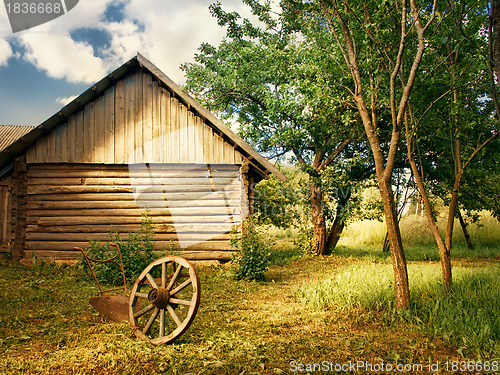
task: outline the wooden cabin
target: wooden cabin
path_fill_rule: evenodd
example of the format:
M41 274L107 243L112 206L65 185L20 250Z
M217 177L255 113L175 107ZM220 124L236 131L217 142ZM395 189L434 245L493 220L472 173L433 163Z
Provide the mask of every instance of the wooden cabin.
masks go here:
M146 210L153 223L155 248L165 250L173 247L188 259L205 260L228 260L231 254L230 231L252 212L252 185L272 174L285 181L283 174L143 56L139 54L97 83L40 125L20 132L17 138L3 142L0 151L0 253L23 263L31 263L33 258L72 263L81 256L73 247L89 247L89 240L107 240L110 231L119 233L125 239L130 232L139 231L142 217ZM0 134L5 133L6 127L0 127Z

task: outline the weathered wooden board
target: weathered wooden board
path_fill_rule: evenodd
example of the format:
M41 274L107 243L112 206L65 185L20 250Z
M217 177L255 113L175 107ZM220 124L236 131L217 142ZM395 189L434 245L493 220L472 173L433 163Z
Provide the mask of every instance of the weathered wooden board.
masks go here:
M79 241L87 242L90 240L97 240L104 241L109 239L109 233L51 233L29 232L25 238L29 241L50 241L54 242L59 241L63 242L74 241L78 242ZM177 233L156 233L154 237L155 241L177 241L178 237ZM194 234L190 235L183 235L183 239L191 241L200 241L205 242L205 238L198 234ZM223 234L210 241L225 241L230 240L230 234ZM128 238L129 233L119 233L120 240L124 240Z
M114 201L135 201L135 197L131 194L109 193L104 194L100 193L81 193L75 194L71 193L65 194L52 194L47 194L31 195L31 202L56 201L80 201L85 202ZM223 192L212 192L208 194L205 192L182 192L168 195L168 202L183 201L195 201L201 205L204 200L214 201L221 200L227 200L240 199L240 193L237 191L225 191ZM151 201L165 201L165 196L164 192L156 193L145 193L141 194L142 201L148 202Z
M26 247L32 250L55 251L74 251L74 247L87 248L89 247L89 241L26 241ZM232 250L229 241L204 241L192 246L187 247L186 249L197 250ZM154 248L158 250L166 250L170 248L176 249L180 249L179 243L174 241L154 241Z
M74 201L68 200L60 201L56 200L38 201L30 201L27 205L28 210L60 210L103 209L137 209L137 203L132 199L127 201L109 200ZM236 199L227 200L221 199L216 199L216 200L207 198L207 199L197 201L189 208L205 208L236 207L241 203ZM144 201L143 204L153 208L164 208L167 206L170 208L186 208L186 204L185 200L178 200L165 202L163 193L161 199Z
M0 248L0 252L7 252L11 239L12 205L12 198L10 189L10 185L6 184L4 185L0 185Z
M160 250L172 247L184 251L198 251L196 258L211 251L231 251L230 240L230 231L241 224L243 217L241 196L244 186L238 165L222 165L217 171L209 168L182 168L178 165L163 164L160 168L151 168L148 173L142 171L139 178L127 177L128 169L113 165L94 165L95 169L89 164L42 164L29 166L27 189L28 196L26 207L27 216L25 252L27 257L32 250L37 258L49 258L63 252L72 252L73 247L89 247L89 240L107 240L111 231L117 231L123 240L132 232L139 231L143 213L147 206L155 235L153 239L155 247ZM146 126L140 134L145 135Z
M44 260L45 261L50 261L54 260L58 262L71 263L77 263L81 258L81 253L78 251L65 251L43 250L34 250L25 257L22 262L26 264L33 264L33 256L35 256L38 261ZM229 261L233 252L231 251L202 251L204 250L196 251L191 250L187 251L183 251L178 254L189 260L208 260ZM165 249L158 251L158 256L165 255L164 250Z
M200 117L156 81L151 74L142 71L138 71L118 81L93 101L89 102L78 112L70 116L67 122L56 127L48 134L38 139L34 147L27 152L27 163L97 163L101 164L154 163L237 164L241 164L243 157L221 133L215 135L212 128L204 123L204 119Z
M229 178L210 178L210 176L198 177L180 177L164 178L163 176L155 177L134 177L130 178L125 177L117 178L102 178L98 177L74 178L63 177L32 178L30 182L31 185L35 185L46 186L51 185L56 186L60 185L65 186L69 186L73 185L78 186L82 185L91 186L128 185L143 185L147 186L155 184L182 186L193 185L206 186L221 186L222 188L240 184L239 178L235 177Z
M110 224L68 225L57 226L53 225L48 227L36 224L34 225L27 225L27 232L54 233L91 233L98 234L109 233L109 231L117 232L121 233L138 232L141 228L140 224L135 223L133 224ZM199 234L200 233L208 234L213 233L214 225L210 223L207 224L203 223L185 224L181 223L171 224L159 224L157 223L153 225L153 232L158 233L180 233L184 234L195 233ZM231 231L237 223L220 223L218 228L226 233Z

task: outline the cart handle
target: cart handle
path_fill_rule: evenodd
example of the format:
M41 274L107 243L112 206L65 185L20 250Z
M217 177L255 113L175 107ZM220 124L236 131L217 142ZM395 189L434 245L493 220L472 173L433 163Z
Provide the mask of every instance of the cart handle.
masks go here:
M123 284L125 293L127 293L127 286L121 253L119 245L115 243L109 243L110 246L116 247L118 253L113 257L106 260L99 260L90 258L86 253L84 249L77 247L73 248L81 252L87 264L98 287L99 291L99 295L103 295L107 292L122 289L118 288L105 291L102 288L95 274L94 268L92 263L100 264L107 263L113 263L119 266L121 270L123 279ZM114 259L119 258L119 262Z

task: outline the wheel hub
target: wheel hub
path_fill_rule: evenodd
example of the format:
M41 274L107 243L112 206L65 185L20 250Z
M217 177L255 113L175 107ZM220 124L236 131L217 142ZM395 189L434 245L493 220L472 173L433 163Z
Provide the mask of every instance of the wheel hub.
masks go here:
M148 299L152 304L154 306L159 309L165 309L170 299L170 295L167 289L163 288L159 287L161 288L153 289L151 290L148 295Z

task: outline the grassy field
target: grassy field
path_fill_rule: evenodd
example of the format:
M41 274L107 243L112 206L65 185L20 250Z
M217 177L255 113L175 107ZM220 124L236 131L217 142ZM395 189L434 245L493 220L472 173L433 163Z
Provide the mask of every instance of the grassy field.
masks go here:
M228 266L198 267L202 288L202 302L192 327L175 344L156 347L134 337L128 324L105 321L86 303L98 290L83 269L47 264L29 267L0 264L0 374L244 374L335 373L335 366L344 365L345 373L375 373L366 366L407 366L405 373L471 373L459 369L461 361L489 361L489 373L495 373L494 361L500 361L500 302L498 298L500 287L500 247L482 245L472 254L463 248L453 260L455 286L450 294L441 289L439 268L432 246L420 244L407 248L413 307L403 314L392 309L392 276L390 260L377 246L343 244L335 256L319 258L300 257L289 246L290 236L277 236L277 249L273 253L273 264L266 273L266 283L233 281ZM348 367L349 362L360 367Z

